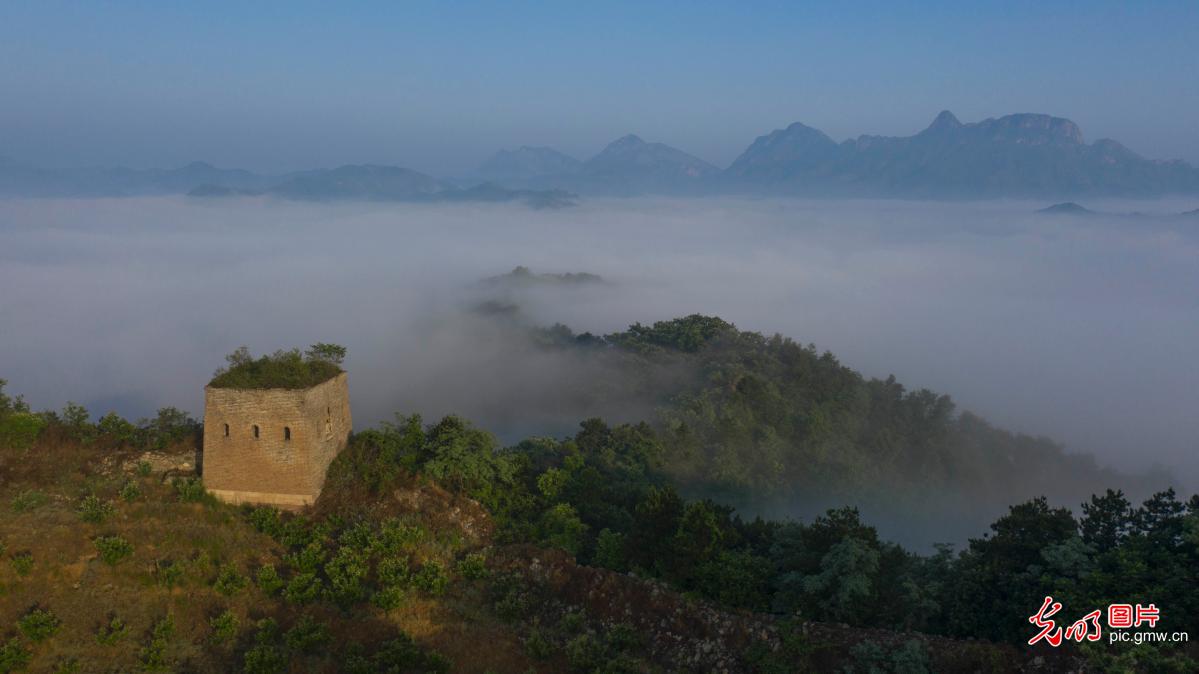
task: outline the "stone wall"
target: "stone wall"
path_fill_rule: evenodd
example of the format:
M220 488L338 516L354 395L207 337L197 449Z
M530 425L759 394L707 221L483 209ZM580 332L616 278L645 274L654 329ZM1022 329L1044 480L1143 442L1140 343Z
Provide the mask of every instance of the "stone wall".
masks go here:
M205 387L203 481L207 489L222 500L235 503L246 502L295 507L312 504L321 491L328 465L346 445L352 427L346 373L307 389L237 389Z

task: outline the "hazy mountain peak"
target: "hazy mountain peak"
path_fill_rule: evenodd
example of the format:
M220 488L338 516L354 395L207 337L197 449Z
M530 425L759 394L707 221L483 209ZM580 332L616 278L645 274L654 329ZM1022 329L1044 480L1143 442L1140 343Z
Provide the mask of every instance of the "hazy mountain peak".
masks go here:
M789 171L813 165L836 151L837 144L824 132L795 121L784 129L777 129L766 135L758 137L744 153L735 160L728 170L731 174L743 177L772 173L780 162L786 164Z
M630 133L614 141L583 164L580 184L584 190L596 193L617 194L674 193L694 191L697 180L719 173L719 169L705 161L676 148L660 143L649 143Z
M951 130L961 128L963 125L955 115L950 110L942 110L935 118L926 130L926 132L944 130Z
M1063 202L1038 210L1037 213L1055 215L1094 215L1095 212L1075 202Z
M678 167L703 173L718 171L715 167L702 160L676 148L660 143L648 143L636 135L629 134L610 143L598 154L586 162L587 166L595 169L613 167L619 164L634 164L645 168L652 167L657 169L671 167Z

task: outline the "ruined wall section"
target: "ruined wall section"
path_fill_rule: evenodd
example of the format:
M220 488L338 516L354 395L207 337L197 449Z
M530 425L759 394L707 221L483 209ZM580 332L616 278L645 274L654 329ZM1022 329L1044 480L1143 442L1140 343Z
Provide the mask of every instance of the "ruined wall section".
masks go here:
M307 389L237 389L205 387L205 399L203 479L206 488L223 501L238 503L245 502L297 507L312 504L320 493L329 464L346 445L352 425L346 373Z

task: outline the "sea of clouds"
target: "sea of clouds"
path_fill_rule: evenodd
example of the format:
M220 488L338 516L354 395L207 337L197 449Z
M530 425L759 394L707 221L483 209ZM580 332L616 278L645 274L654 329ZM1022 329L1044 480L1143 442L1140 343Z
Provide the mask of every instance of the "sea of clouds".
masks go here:
M565 354L536 349L468 310L491 291L478 281L524 264L537 272L593 272L606 279L601 285L539 287L507 294L529 322L603 333L697 312L718 315L745 329L782 334L829 351L868 376L894 375L910 388L931 387L1005 428L1050 436L1118 468L1138 470L1160 463L1191 486L1199 482L1199 222L1157 217L1052 217L1033 214L1044 203L691 199L589 200L570 210L532 210L518 205L316 204L253 198L212 201L165 197L87 200L0 200L0 376L36 408L58 408L68 399L85 404L97 416L111 410L136 419L169 404L202 416L202 388L225 355L243 343L256 353L328 340L346 345L356 428L363 428L400 413L460 413L511 442L526 434L564 434L592 413L627 420L647 413L636 401L592 409L569 394L602 376ZM1162 215L1196 208L1193 200L1087 203L1105 212Z

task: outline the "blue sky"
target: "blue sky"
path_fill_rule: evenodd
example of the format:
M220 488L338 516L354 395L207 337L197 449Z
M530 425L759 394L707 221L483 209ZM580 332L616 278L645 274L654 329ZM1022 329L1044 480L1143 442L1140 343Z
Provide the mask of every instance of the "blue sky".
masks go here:
M1093 2L667 3L448 3L0 2L0 154L48 165L175 166L195 159L271 172L361 162L397 164L444 175L465 171L499 148L542 143L584 158L625 132L670 144L724 166L758 135L801 120L840 139L865 133L910 135L947 107L966 122L1013 112L1044 112L1076 120L1089 140L1112 136L1146 156L1199 162L1199 8L1195 2Z

